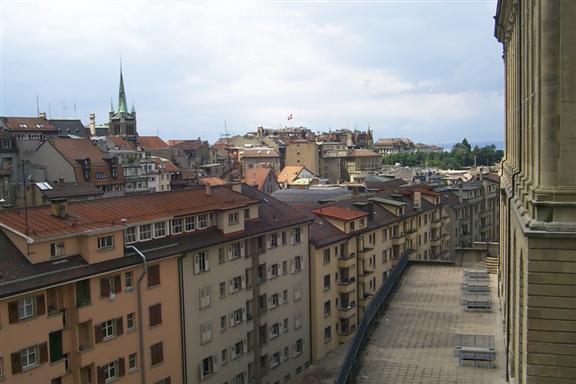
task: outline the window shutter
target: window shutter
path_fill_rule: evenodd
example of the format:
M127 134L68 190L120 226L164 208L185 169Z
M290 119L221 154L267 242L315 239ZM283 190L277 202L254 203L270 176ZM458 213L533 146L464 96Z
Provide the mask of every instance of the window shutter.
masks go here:
M295 260L293 259L290 260L291 266L291 273L294 274L295 272Z
M110 288L109 279L107 278L101 278L100 281L100 296L103 297L109 297L110 295Z
M11 360L12 374L16 374L22 372L21 361L21 357L20 352L16 352L11 354Z
M213 362L213 371L216 372L219 370L219 366L218 359L217 355L213 355L215 356L212 356Z
M210 269L210 262L209 264L210 258L209 253L206 252L205 257L206 272L207 271L211 270Z
M116 319L116 336L119 336L123 334L123 317L120 317Z
M98 384L105 384L105 380L104 367L97 367L97 378Z
M9 310L9 323L11 324L16 323L19 321L18 308L18 302L16 301L12 301L14 302L9 302L8 306Z
M103 340L103 334L101 326L101 324L97 324L94 328L95 328L95 342L97 343L101 343Z
M247 341L248 340L244 339L242 341L243 348L243 352L246 353L247 351Z
M267 236L266 239L267 245L267 249L270 249L271 247L271 240L270 236Z
M200 255L196 254L194 256L194 271L196 274L199 273L199 256Z
M246 321L246 309L244 308L242 308L242 321Z
M246 256L245 255L245 249L244 242L240 242L240 252L242 257Z
M46 311L45 304L45 298L44 294L42 294L36 296L36 315L39 316L44 315Z
M121 291L121 276L118 274L113 277L114 279L114 293L120 293Z
M166 377L164 380L164 384L171 384L171 377Z
M150 266L148 269L148 287L151 287L156 286L160 284L160 275L159 264L155 264L157 265Z
M122 357L121 356L118 360L118 376L120 377L124 376L125 372L125 359Z
M230 327L233 327L234 325L234 317L233 313L230 313L229 316L229 321Z
M247 276L243 275L241 277L241 287L242 289L246 289L246 277Z
M48 352L47 343L45 342L37 346L39 347L40 363L41 364L43 364L47 362L48 360Z
M199 377L200 381L203 381L204 376L203 367L203 361L200 361L199 366Z
M161 323L162 321L161 303L159 303L149 307L149 324L150 326L154 326Z

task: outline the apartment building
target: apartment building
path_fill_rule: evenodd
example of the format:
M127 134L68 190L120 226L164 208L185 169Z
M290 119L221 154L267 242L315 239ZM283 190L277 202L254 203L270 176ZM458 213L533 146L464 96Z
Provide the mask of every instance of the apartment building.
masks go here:
M2 257L0 264L0 373L12 383L26 383L50 380L54 383L102 383L117 382L177 383L181 382L270 383L289 379L303 370L310 362L308 236L311 218L253 188L236 186L236 191L226 187L205 188L69 203L58 201L46 206L4 211L0 218Z
M243 186L244 201L217 218L217 232L192 243L182 259L183 312L186 346L185 353L187 383L274 383L287 381L302 371L310 362L309 309L308 226L312 219L309 215L303 214L253 188Z
M576 152L573 147L576 140L576 78L574 69L576 65L576 2L569 0L545 1L523 1L499 0L495 20L495 34L503 49L503 68L505 72L505 154L502 164L500 195L500 262L499 279L506 347L507 367L507 379L513 384L576 383L576 260L575 256L576 244Z
M160 212L156 211L142 217L142 206L159 205L162 201L139 198L115 198L65 204L61 202L46 206L4 211L0 217L2 258L0 265L0 375L10 383L78 383L141 382L144 377L148 383L182 383L181 364L180 317L172 315L179 313L178 261L176 257L159 257L146 254L145 261L135 252L124 247L130 235L125 225L146 222Z
M312 174L317 175L320 173L320 155L319 146L316 142L307 140L293 140L286 145L285 152L285 166L302 166L309 170Z
M318 206L310 211L317 217L311 229L310 255L311 269L311 298L312 360L317 361L351 338L369 302L387 277L399 258L407 252L412 259L431 260L446 254L450 249L450 225L448 209L438 193L422 188L407 187L394 192L379 192L371 196L355 197L342 201Z
M347 157L344 159L345 173L347 180L353 182L362 180L367 176L376 174L382 164L381 155L369 149L354 149L348 153Z

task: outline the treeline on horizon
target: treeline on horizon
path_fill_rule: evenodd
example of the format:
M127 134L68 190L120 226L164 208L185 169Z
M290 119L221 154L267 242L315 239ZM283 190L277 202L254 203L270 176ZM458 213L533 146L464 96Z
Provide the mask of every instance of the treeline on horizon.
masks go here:
M473 166L490 166L494 165L500 161L504 154L502 150L498 150L495 145L488 145L481 147L475 146L473 149L465 137L462 142L454 144L450 152L432 153L419 152L411 153L396 153L384 156L383 161L383 165L392 165L399 163L403 166L416 166L446 169L456 169Z

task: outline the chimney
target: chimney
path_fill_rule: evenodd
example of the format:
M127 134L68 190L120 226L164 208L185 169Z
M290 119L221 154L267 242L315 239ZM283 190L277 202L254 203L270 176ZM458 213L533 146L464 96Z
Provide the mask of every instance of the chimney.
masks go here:
M236 183L232 185L232 190L238 193L242 193L242 184L240 183Z
M96 134L96 128L95 117L95 113L90 113L89 116L89 124L90 134L93 136L97 135Z
M39 115L40 118L42 118L46 119L47 117L46 112L40 112Z
M460 182L458 186L458 193L459 203L462 203L463 201L463 186L461 182Z
M56 217L62 218L66 218L67 216L67 199L63 198L58 198L60 199L52 199L51 202L51 214Z
M206 196L210 196L211 194L211 188L208 182L205 182Z
M421 192L419 191L414 191L413 193L414 209L416 210L420 210L422 206L421 197Z

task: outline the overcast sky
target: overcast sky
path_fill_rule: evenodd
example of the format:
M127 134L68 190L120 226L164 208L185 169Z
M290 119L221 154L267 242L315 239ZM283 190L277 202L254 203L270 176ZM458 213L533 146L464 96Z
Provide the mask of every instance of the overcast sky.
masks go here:
M134 102L138 115L138 130L141 135L159 135L165 139L202 137L214 142L224 131L224 120L231 134L245 133L258 127L305 126L315 131L343 128L373 129L376 137L409 137L416 141L432 144L452 143L466 137L472 142L501 141L503 136L503 76L501 48L493 36L493 18L497 1L290 1L280 2L102 1L1 1L1 53L0 115L36 115L36 94L41 111L51 112L50 117L78 117L87 123L89 113L94 112L99 123L106 122L111 98L117 108L120 52L122 60L128 104Z

